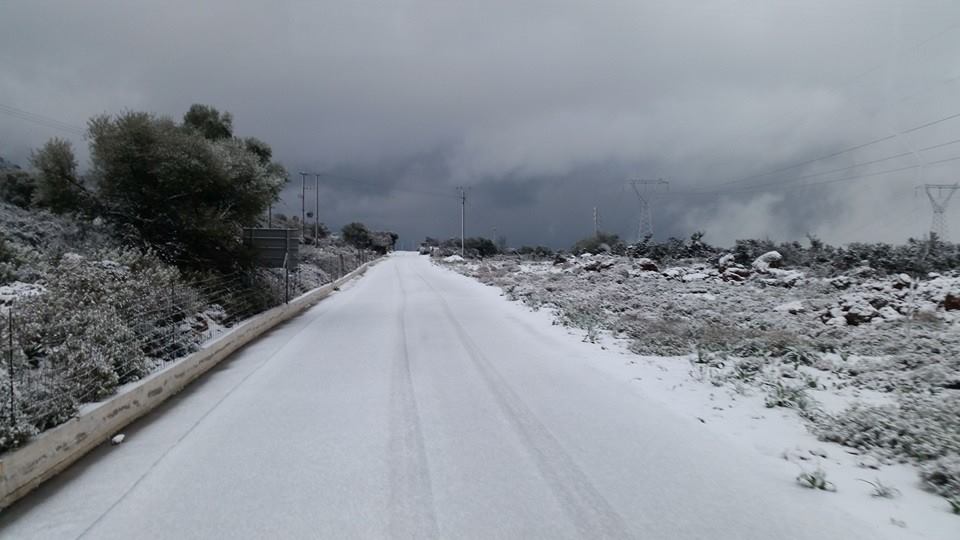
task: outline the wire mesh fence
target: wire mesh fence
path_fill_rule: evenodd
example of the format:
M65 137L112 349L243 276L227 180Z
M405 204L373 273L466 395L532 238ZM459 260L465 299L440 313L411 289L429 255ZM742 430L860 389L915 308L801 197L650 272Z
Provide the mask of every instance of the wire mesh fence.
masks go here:
M244 320L330 282L357 268L364 261L363 257L326 254L289 271L282 269L261 269L194 279L170 285L163 290L148 288L120 298L104 293L96 283L80 283L87 289L71 295L69 303L58 302L47 293L20 298L11 302L0 311L0 348L3 367L0 374L0 452L22 445L33 435L69 420L84 404L99 401L115 393L120 386L143 378L171 361L188 355Z

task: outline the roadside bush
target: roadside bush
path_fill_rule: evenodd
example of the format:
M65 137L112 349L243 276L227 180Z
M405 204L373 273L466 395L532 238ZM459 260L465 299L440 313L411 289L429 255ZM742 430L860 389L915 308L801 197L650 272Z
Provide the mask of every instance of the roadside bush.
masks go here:
M935 493L953 500L960 502L960 454L953 453L922 465L920 474L926 488Z
M901 460L911 458L923 461L936 459L947 455L960 453L960 396L945 394L937 396L908 394L900 397L896 405L866 405L858 402L838 415L823 418L816 430L818 436L823 440L835 442L863 450L874 450L888 457Z
M17 169L5 169L0 171L0 200L17 206L23 208L27 208L31 206L37 186L35 177L31 174L25 171Z
M14 410L9 411L9 399L0 402L3 417L16 419L12 426L9 421L0 432L1 450L20 444L33 433L55 426L69 419L83 403L102 399L112 394L119 385L142 378L161 363L194 350L200 337L183 328L188 316L196 312L199 306L196 294L186 287L175 288L181 276L175 268L159 263L154 256L127 250L102 252L93 258L76 254L54 255L40 260L44 286L42 294L20 298L12 307L15 381Z
M776 381L764 383L768 390L767 396L765 400L765 406L769 408L779 407L796 409L802 411L806 410L812 405L812 401L808 395L805 388L801 386L790 386L777 379Z
M628 333L633 339L628 348L637 354L650 355L679 356L690 354L694 349L694 339L689 325L682 321L672 319L654 318L637 318L634 323L630 325Z
M577 255L585 253L595 254L607 252L613 253L625 251L625 246L617 234L613 234L600 232L595 235L584 238L576 242L571 251Z
M537 245L539 246L523 246L516 250L516 253L520 255L530 256L535 259L552 257L554 255L554 251L550 248Z

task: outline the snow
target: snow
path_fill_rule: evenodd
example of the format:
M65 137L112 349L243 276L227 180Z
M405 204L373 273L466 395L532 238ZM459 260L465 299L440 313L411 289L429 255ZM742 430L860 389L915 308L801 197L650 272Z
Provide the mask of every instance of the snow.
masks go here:
M443 261L446 262L450 263L455 262L464 262L465 260L464 258L459 255L454 254L443 258Z
M782 312L786 312L791 314L795 314L800 313L806 310L802 301L803 300L796 300L787 302L774 307L774 311Z
M770 251L757 258L752 264L752 268L759 273L768 273L772 270L771 266L778 263L782 260L782 255L776 251Z
M505 301L498 290L435 266L417 255L395 254L369 271L365 277L244 349L156 413L126 429L127 443L97 452L1 515L2 535L19 538L73 537L120 538L155 536L184 538L353 537L732 538L908 538L923 533L956 538L956 521L915 522L917 501L894 476L889 480L905 491L903 499L875 500L834 476L833 461L845 459L839 447L800 438L788 410L735 407L725 388L705 391L677 369L677 359L645 359L614 348L608 337L598 345L583 342L578 332L553 324L552 314ZM801 466L779 457L787 449L821 461L838 493L815 492L795 484ZM768 431L761 447L747 440L752 425ZM842 502L856 499L869 512ZM890 518L905 522L906 530L891 524ZM761 422L748 417L762 410Z
M20 299L40 295L45 292L45 288L39 284L26 283L15 281L7 285L0 286L0 306L9 306Z
M769 285L761 274L741 283L714 278L687 280L684 276L710 273L704 264L667 268L662 273L634 272L630 260L621 258L599 275L583 273L585 264L568 266L561 278L546 267L513 277L508 271L510 261L491 261L476 270L455 269L501 287L508 298L521 299L547 321L571 326L569 332L626 355L626 369L611 368L668 407L737 437L768 457L808 472L824 468L831 483L839 486L835 504L882 529L896 522L898 538L955 538L960 532L960 523L945 500L922 489L917 467L886 458L880 459L859 450L821 441L807 429L807 416L842 415L852 404L895 405L902 391L940 393L949 398L958 379L956 361L939 351L955 349L960 330L946 300L948 291L960 285L960 277L938 275L917 283L902 275L880 280L861 268L844 277L840 288L831 280L808 279L788 287L755 287L756 283ZM659 320L664 324L730 324L729 334L754 325L773 327L776 331L818 336L821 345L832 327L838 330L830 339L842 339L842 352L813 355L813 365L794 365L775 358L760 360L765 367L755 382L739 381L733 376L739 359L706 352L701 365L696 356L662 357L633 355L639 344L664 348L667 344L644 323L633 328L631 320ZM809 411L767 407L764 386L769 381L804 389L812 404ZM901 495L893 499L861 497L872 489L863 479L897 487ZM929 323L890 328L914 309L928 317ZM809 458L811 449L827 449L828 458ZM596 325L615 330L620 339L599 331ZM931 408L930 418L945 414ZM784 272L770 267L766 275ZM934 427L949 431L951 423ZM882 350L896 353L869 356ZM711 302L698 301L708 294Z

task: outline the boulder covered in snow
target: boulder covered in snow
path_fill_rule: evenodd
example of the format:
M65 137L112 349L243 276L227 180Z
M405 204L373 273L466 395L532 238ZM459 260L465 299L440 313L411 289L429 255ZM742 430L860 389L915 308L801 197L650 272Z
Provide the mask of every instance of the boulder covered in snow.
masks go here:
M454 254L443 258L443 261L446 262L450 263L457 262L464 262L465 260L464 258L459 255Z
M700 272L693 272L691 273L687 273L682 276L682 280L685 282L701 281L707 278L707 274Z
M781 304L773 308L776 312L784 312L792 314L797 314L806 311L806 308L801 300L797 300Z
M554 257L553 261L553 265L565 265L571 262L571 259L565 255L558 252Z
M828 281L831 285L840 290L844 290L848 288L853 284L850 278L846 276L838 276Z
M751 265L754 271L763 274L769 273L770 269L777 267L782 259L782 255L776 251L770 251L765 253L756 259Z
M913 281L909 275L904 273L899 273L895 278L892 287L896 289L902 289L910 287Z
M717 262L718 269L724 270L733 266L735 266L735 256L730 253L726 253L719 258Z
M599 271L610 268L615 265L615 261L609 260L595 259L588 263L583 266L583 270L600 272Z
M853 294L849 294L841 296L841 307L844 313L844 317L849 325L853 326L869 322L876 317L880 316L880 312L874 307L862 296Z
M659 268L655 261L651 259L645 257L641 257L634 261L634 265L641 270L646 271L658 272Z
M763 284L783 287L795 287L804 277L804 273L797 271L790 271L773 268L768 268L767 273L770 277L763 280Z
M729 268L725 269L721 275L721 278L725 281L741 282L746 280L750 275L750 270L739 266Z

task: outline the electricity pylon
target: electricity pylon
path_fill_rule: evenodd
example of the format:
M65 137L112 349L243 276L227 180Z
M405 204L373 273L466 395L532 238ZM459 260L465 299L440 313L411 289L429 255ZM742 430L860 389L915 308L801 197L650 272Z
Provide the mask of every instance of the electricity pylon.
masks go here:
M638 227L638 236L637 240L641 241L648 236L652 237L654 233L651 203L658 196L668 189L669 182L661 178L656 180L634 179L629 182L637 196L639 204Z
M960 182L953 184L924 184L923 188L932 206L933 214L930 232L941 240L947 240L948 231L948 225L946 219L946 210L951 199L957 190L960 189Z

